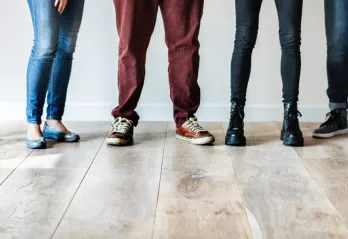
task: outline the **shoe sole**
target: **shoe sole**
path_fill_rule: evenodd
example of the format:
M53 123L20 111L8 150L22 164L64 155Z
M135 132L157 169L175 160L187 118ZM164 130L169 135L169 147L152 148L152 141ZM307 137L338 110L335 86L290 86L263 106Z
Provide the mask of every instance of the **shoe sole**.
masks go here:
M332 137L341 135L348 134L348 127L347 129L339 130L331 133L325 134L323 134L313 133L313 138L332 138Z
M107 138L106 141L107 145L116 146L127 146L132 145L133 140L127 140L115 138Z
M45 144L38 146L34 147L26 145L27 148L30 149L46 149L47 148L46 144Z
M80 136L77 135L76 137L70 139L66 139L64 136L60 137L56 137L48 134L44 134L44 137L45 139L54 140L58 142L65 142L70 143L79 142L80 140Z
M205 137L199 138L191 138L182 136L178 134L176 134L176 138L181 139L179 140L183 140L195 145L204 145L211 144L215 142L215 138L212 136Z
M226 137L225 138L225 145L232 146L242 147L246 146L246 139L245 137L240 140L236 140L234 136L234 138Z

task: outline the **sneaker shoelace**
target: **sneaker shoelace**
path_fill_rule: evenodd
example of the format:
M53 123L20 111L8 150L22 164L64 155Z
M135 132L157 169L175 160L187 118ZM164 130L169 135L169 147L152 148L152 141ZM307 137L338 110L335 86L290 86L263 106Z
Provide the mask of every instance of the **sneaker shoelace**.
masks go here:
M330 111L330 112L326 114L326 118L327 117L325 122L321 125L323 126L328 125L332 125L333 123L338 121L338 122L340 121L340 117L338 116L340 116L338 112L334 110Z
M190 130L197 134L202 132L206 132L206 130L198 124L197 118L190 118L185 124L184 126Z
M113 133L118 133L127 134L128 132L131 128L133 124L130 120L129 120L125 118L119 117L117 118L116 118L112 125L112 129Z

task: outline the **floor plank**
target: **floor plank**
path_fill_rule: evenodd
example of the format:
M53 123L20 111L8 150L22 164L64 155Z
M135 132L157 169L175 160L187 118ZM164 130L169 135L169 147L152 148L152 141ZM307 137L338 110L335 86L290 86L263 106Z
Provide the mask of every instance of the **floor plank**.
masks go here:
M155 225L154 238L207 238L211 239L216 238L252 238L250 229L243 203L234 173L227 148L223 144L223 134L222 125L218 123L208 123L203 125L215 135L217 139L216 146L195 146L179 140L175 138L175 129L172 125L168 130L163 164L162 175Z
M318 139L312 138L312 132L321 124L315 123L302 123L301 128L303 132L305 140L305 147L299 148L293 148L301 158L348 158L348 150L347 146L348 140L345 136L341 136L329 139Z
M130 147L114 147L103 145L65 216L54 237L63 239L70 238L78 239L87 238L93 239L106 238L140 238L144 239L148 238L152 238L160 176L166 131L167 123L155 122L151 123L141 122L135 130L135 144Z
M108 173L89 173L86 178L81 188L78 192L54 237L63 239L70 238L76 239L81 238L143 238L151 238L152 234L156 205L159 180L159 172L156 177L140 176L135 176L110 172ZM157 170L160 171L160 166Z
M228 147L224 145L224 132L222 124L226 130L227 123L202 123L218 138L215 146L194 146L175 138L175 126L171 123L141 122L135 130L135 141L132 147L110 147L102 143L111 123L69 123L69 128L81 134L82 142L74 144L48 142L48 149L31 151L25 148L25 123L0 123L0 239L20 238L29 239L50 238L55 230L54 238L62 239L137 238L269 238L348 238L348 189L346 185L348 180L348 138L343 136L327 140L312 139L311 133L320 124L314 123L301 123L305 138L305 148L285 148L279 138L281 123L270 122L260 123L246 123L245 128L248 147Z
M25 146L26 128L26 124L23 122L3 122L0 126L0 185L12 172L32 151L28 149Z
M88 168L88 163L90 164L101 145L108 129L108 124L102 123L76 123L67 125L81 133L81 143L71 144L50 142L48 150L35 150L0 187L0 238L4 239L11 238L50 238L73 197Z
M348 178L348 159L340 159L314 158L310 159L308 158L302 159L302 160L307 169L312 176L316 182L322 189L328 198L335 207L340 215L343 219L348 227L348 184L347 186Z
M271 141L261 142L264 136L259 135L259 144L237 149L236 151L234 147L229 147L239 183L245 202L249 219L253 232L255 238L265 238L269 239L276 238L348 238L347 231L344 224L329 201L305 169L298 156L293 149L283 146L278 137ZM276 130L268 123L260 123L259 127L263 126L265 132L278 132L280 127Z
M303 128L304 134L307 139L308 145L303 149L297 149L296 151L301 157L303 163L308 171L326 195L330 201L335 207L339 214L348 227L348 188L347 184L348 180L348 152L347 148L348 142L348 138L344 136L341 136L329 139L314 139L311 137L313 130L320 124L314 123L304 123Z
M27 239L38 238L36 239L50 238L64 212L77 188L86 170L80 169L18 169L10 176L12 177L0 186L0 238L5 239L20 238Z

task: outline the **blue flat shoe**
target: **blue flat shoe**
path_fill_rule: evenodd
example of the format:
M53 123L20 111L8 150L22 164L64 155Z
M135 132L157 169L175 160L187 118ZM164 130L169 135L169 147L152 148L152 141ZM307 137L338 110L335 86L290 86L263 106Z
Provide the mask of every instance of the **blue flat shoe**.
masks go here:
M70 132L64 132L54 129L50 128L45 122L45 125L43 131L43 135L45 139L52 139L59 142L77 142L80 140L80 136L77 134Z
M42 138L33 140L26 139L26 144L27 148L34 149L46 149L46 142L44 138Z

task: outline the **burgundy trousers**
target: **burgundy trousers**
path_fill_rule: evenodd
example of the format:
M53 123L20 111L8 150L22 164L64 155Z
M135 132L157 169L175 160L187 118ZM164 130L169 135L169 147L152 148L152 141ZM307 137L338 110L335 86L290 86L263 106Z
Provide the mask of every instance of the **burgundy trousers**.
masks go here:
M197 111L200 103L200 88L197 81L199 68L199 48L200 46L198 38L200 27L200 23L203 12L203 8L204 0L114 0L116 12L116 20L118 32L120 38L119 49L118 81L119 95L119 105L111 112L114 117L124 117L133 121L136 127L139 117L135 111L140 97L144 82L145 74L145 65L147 49L155 26L158 9L161 9L164 23L166 44L168 48L169 66L169 76L170 94L174 107L174 116L177 127L182 124Z

